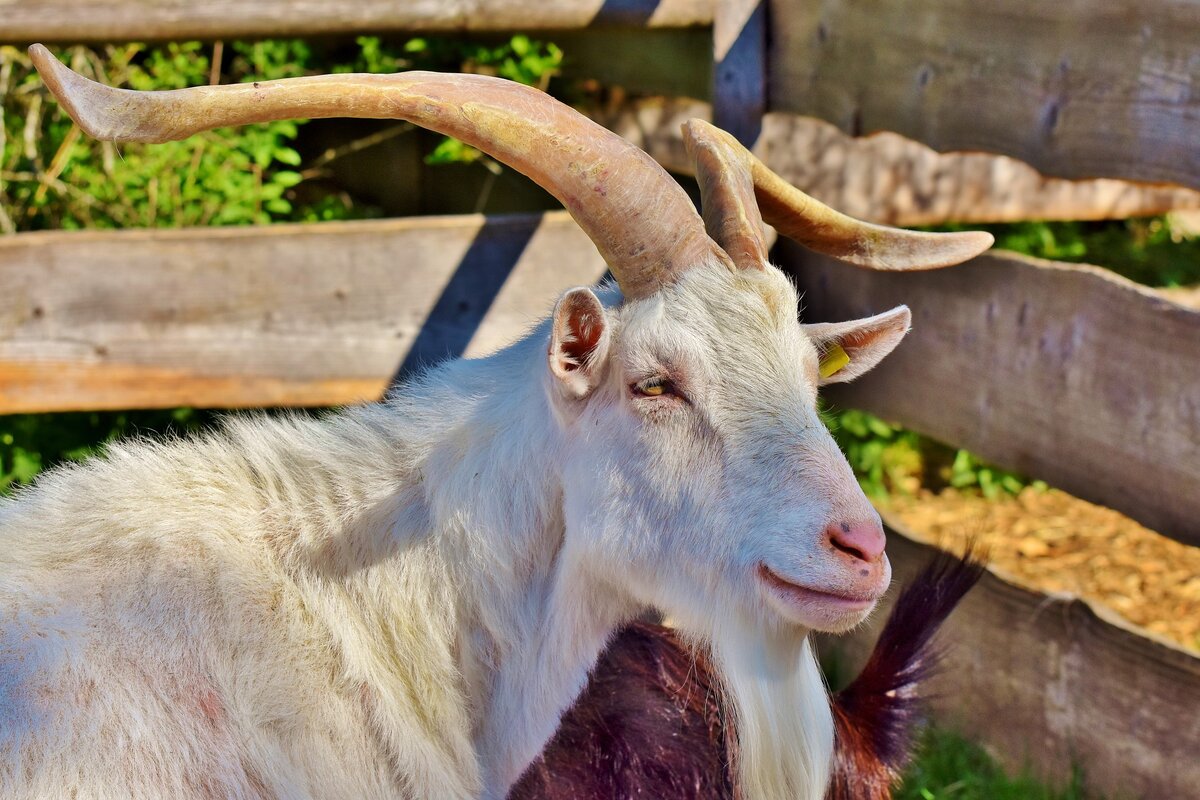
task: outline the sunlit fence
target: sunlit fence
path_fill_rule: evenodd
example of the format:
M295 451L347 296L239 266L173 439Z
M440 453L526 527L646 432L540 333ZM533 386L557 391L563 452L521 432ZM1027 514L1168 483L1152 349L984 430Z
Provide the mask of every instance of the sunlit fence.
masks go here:
M790 0L607 0L321 3L264 2L145 0L17 0L4 4L0 41L12 44L411 32L551 31L571 37L597 76L658 92L588 110L680 174L689 171L677 125L689 116L711 117L753 146L769 165L821 199L861 217L902 224L1125 217L1200 206L1200 99L1200 7L1161 0L1101 4L1081 15L1074 5L1025 2ZM445 356L482 354L517 336L565 286L599 280L606 266L565 212L499 217L465 216L211 229L23 233L0 238L0 413L80 409L333 405L375 400L396 377ZM861 317L906 302L914 311L914 332L882 367L834 396L837 403L870 411L1116 510L1188 545L1200 545L1200 312L1102 270L992 252L956 269L903 276L862 272L781 242L773 257L801 283L808 321ZM991 575L950 622L950 665L936 684L938 714L1017 762L1060 776L1080 761L1094 786L1148 796L1188 797L1200 783L1200 660L1076 599L1039 595ZM673 30L688 51L673 64L659 59L650 78L610 53L638 53L640 41ZM926 548L895 531L890 551L903 580ZM865 631L844 644L852 655L864 651ZM699 85L696 97L662 94Z

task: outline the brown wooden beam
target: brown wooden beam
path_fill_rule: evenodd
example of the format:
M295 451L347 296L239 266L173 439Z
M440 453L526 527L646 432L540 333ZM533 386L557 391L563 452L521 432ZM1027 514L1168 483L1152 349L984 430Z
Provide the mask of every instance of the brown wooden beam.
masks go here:
M188 0L10 0L2 5L0 41L20 44L42 41L73 43L84 42L283 37L400 31L409 32L455 32L567 30L598 26L647 28L704 26L712 23L712 0L558 0L548 3L531 3L520 0L208 0L199 3Z
M593 283L606 269L591 242L564 212L498 218L474 216L241 228L74 233L33 233L0 238L0 413L191 406L229 407L344 404L377 399L394 376L450 356L481 354L513 341L549 310L559 291L573 285Z
M1039 0L914 0L905 3L892 0L771 0L770 109L817 116L854 135L895 131L941 151L980 150L1017 157L1048 175L1071 178L1111 177L1200 187L1200 94L1200 61L1196 57L1196 42L1200 37L1200 5L1180 0L1146 0L1142 2L1043 2Z

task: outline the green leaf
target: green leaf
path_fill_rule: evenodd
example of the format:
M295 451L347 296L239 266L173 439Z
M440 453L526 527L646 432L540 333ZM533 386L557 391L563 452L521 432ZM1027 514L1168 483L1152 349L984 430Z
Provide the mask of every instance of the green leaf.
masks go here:
M273 174L271 179L273 183L277 184L286 188L292 187L300 183L303 179L300 173L292 171L280 171Z
M301 156L296 150L286 147L280 147L275 152L275 161L292 166L298 166L301 162Z

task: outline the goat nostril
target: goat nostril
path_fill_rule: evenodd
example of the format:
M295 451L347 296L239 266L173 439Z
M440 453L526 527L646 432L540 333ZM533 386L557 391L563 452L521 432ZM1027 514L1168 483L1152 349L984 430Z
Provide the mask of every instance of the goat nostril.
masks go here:
M827 529L827 536L832 546L837 550L845 553L860 561L868 563L875 563L882 557L886 541L881 526L874 522L844 523L830 525Z
M849 554L857 559L865 561L869 560L861 550L853 546L840 541L837 537L831 537L831 543L834 548L842 552Z

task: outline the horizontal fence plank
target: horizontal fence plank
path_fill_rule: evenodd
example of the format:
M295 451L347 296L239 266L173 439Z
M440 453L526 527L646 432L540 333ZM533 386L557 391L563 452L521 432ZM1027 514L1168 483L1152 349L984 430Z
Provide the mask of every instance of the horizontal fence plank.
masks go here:
M1082 220L1121 219L1200 207L1200 191L1167 185L1141 184L1115 179L1070 180L1043 176L1030 166L1010 157L981 153L940 153L895 133L853 138L821 120L782 113L767 114L757 153L785 179L848 214L886 224L912 226L941 224L950 221L973 223L1036 220Z
M1015 159L982 153L941 153L893 133L853 139L823 120L774 111L764 117L755 152L785 179L826 203L856 217L893 225L930 225L948 222L1005 222L1036 219L1080 220L1115 219L1160 214L1172 209L1200 209L1200 192L1183 188L1106 179L1075 181L1042 176L1033 168ZM588 109L588 113L648 151L670 170L687 175L691 170L679 128L689 117L711 118L711 106L696 100L658 97L627 102L608 108Z
M1038 2L1031 0L916 0L902 4L891 0L772 0L771 109L818 116L853 134L892 130L941 150L981 150L1014 156L1051 175L1073 178L1108 177L1182 184L1200 189L1200 93L1200 65L1194 45L1200 35L1200 5L1188 0L1146 0L1140 3Z
M596 26L653 27L686 27L712 24L713 0L556 0L550 3L529 3L522 0L272 0L210 0L201 3L184 0L10 0L0 3L0 41L15 43L39 41L86 42L305 36L395 31L438 32L565 30Z
M989 572L949 618L940 636L948 651L940 673L923 688L939 721L983 743L1014 771L1031 766L1037 774L1066 783L1075 765L1082 766L1087 787L1111 797L1193 797L1200 782L1200 714L1200 657L1138 631L1106 609L1069 596L1042 594ZM896 572L890 599L936 551L887 517L889 555ZM867 626L846 637L821 637L820 650L841 652L851 675L864 663L886 612L881 609Z
M488 352L514 339L549 310L560 289L595 282L606 268L592 244L564 211L545 214L490 218L474 216L241 228L93 233L36 233L0 238L0 413L187 405L217 407L344 404L379 398L392 377L448 356Z
M793 272L804 295L805 321L854 319L904 303L913 309L913 330L892 355L859 382L829 389L828 396L836 406L863 408L951 444L966 447L986 459L1046 481L1074 495L1119 510L1156 531L1189 544L1200 545L1200 319L1200 310L1177 305L1161 294L1094 267L1059 264L998 252L946 270L902 274L873 273L820 257L784 241L774 253Z

